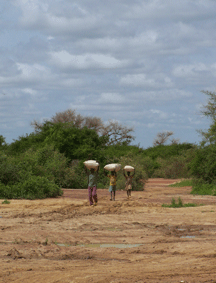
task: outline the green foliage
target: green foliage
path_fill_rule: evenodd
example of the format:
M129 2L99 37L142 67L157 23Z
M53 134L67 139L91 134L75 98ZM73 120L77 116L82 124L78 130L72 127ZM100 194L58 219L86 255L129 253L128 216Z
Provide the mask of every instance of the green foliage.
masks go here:
M210 183L212 184L206 183L202 180L195 179L194 181L193 179L193 187L191 193L191 194L206 195L211 195L215 196L216 194L216 183Z
M150 178L155 170L155 169L159 168L159 164L149 156L147 156L142 153L145 151L137 146L121 145L122 146L117 145L115 146L110 146L105 148L104 153L104 157L102 166L104 166L109 163L121 163L121 159L125 156L129 156L130 155L136 159L140 161L138 162L143 165L143 169L147 175L147 178Z
M12 156L19 155L24 152L31 148L32 149L36 150L37 148L41 147L45 138L45 136L40 133L32 133L28 134L24 135L26 136L21 136L16 140L15 140L8 146L7 150L7 154Z
M60 153L64 153L65 156L71 161L75 159L82 160L95 158L100 159L101 155L101 151L105 144L107 137L99 137L97 133L93 130L89 129L86 127L80 129L71 126L71 123L59 123L55 124L47 123L41 131L46 135L45 144L53 144L57 150L58 149Z
M6 198L2 203L3 204L10 204L10 200L9 202Z
M210 144L210 145L202 147L201 146L198 150L197 148L196 154L194 158L191 162L190 165L190 169L192 173L194 178L193 181L193 188L191 192L192 194L207 195L216 195L216 144Z
M201 130L199 131L202 135L203 136L203 140L201 144L203 145L216 144L216 94L215 92L205 91L201 91L208 96L208 101L207 105L204 106L201 112L201 113L212 120L212 122L208 130L205 132Z
M168 159L171 157L175 156L179 156L183 153L191 149L195 149L197 147L193 144L189 143L183 143L181 144L162 145L159 145L154 147L150 147L142 151L142 155L150 157L154 160L158 159L156 158Z
M190 179L186 180L183 180L179 182L174 184L170 184L169 187L181 187L192 186L193 185L193 181Z
M178 204L174 198L173 197L170 205L166 204L162 204L162 207L176 208L189 207L194 207L199 205L192 203L183 204L183 202L181 198L179 196L178 200Z
M28 178L22 181L10 186L0 183L0 196L1 198L14 199L40 199L50 197L56 197L62 194L62 190L53 182L49 180L46 177L36 176L33 175Z
M62 192L60 188L65 180L65 178L68 174L68 160L60 153L54 150L53 146L46 146L37 150L30 149L20 155L8 156L1 152L0 153L0 198L28 198L32 199L37 198L54 197L62 194Z
M144 189L144 185L148 177L144 169L142 156L137 155L135 156L131 153L128 154L120 158L118 164L119 162L122 166L122 168L123 169L125 165L129 165L134 167L135 169L135 174L133 178L132 186L132 190L138 191ZM117 174L117 190L124 190L125 188L125 178L123 174L123 170L119 171Z
M96 158L100 160L102 156L102 150L108 137L103 136L99 137L97 133L93 130L89 129L85 127L81 129L75 127L69 123L56 123L46 122L40 130L34 133L28 135L20 137L9 146L8 150L8 154L14 155L18 155L25 152L29 149L37 150L37 149L46 145L53 145L55 149L62 153L71 161L75 159L79 159L80 160Z
M190 163L190 169L194 177L193 181L193 185L192 194L209 195L216 195L216 135L216 92L203 91L203 93L207 95L209 99L207 105L204 106L200 113L211 119L212 122L209 128L206 132L198 131L203 135L203 140L199 148L197 148L194 158Z
M87 188L87 177L84 170L83 162L81 161L76 160L70 163L70 167L66 169L66 174L64 178L64 182L62 186L65 188L69 188L80 189Z
M205 183L211 184L215 182L216 182L216 145L213 144L208 146L202 147L196 150L196 154L194 158L191 162L190 165L191 171L196 180L197 179L201 180Z
M7 148L7 144L5 140L5 136L4 138L1 134L0 136L0 149Z
M180 155L182 156L173 156L168 159L157 158L157 163L158 163L160 167L154 171L153 176L152 174L153 177L168 178L174 179L177 178L187 178L191 176L190 169L189 171L188 165L190 160L188 156Z
M0 182L1 182L6 185L14 184L20 180L20 159L10 156L8 156L2 151L0 151Z
M124 145L114 145L106 146L104 149L104 159L112 159L114 163L118 161L120 157L125 156L125 154L132 153L135 155L136 155L142 152L144 150L136 146L128 145L122 144Z

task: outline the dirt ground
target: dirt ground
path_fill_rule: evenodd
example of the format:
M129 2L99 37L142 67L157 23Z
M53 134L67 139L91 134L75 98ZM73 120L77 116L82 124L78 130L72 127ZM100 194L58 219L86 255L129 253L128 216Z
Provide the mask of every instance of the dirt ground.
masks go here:
M0 199L0 282L16 282L29 283L51 282L76 283L99 282L103 283L160 282L216 282L216 197L208 196L194 196L190 194L191 187L177 188L168 187L168 184L176 182L176 180L150 179L146 185L144 191L136 192L132 191L132 196L128 201L125 191L117 191L116 201L110 201L108 190L98 189L99 204L90 208L87 198L87 190L64 190L64 196L56 199L34 200L11 200L9 204L3 204ZM165 208L160 205L164 203L170 204L173 197L182 199L184 203L192 203L203 204L202 206L183 208Z

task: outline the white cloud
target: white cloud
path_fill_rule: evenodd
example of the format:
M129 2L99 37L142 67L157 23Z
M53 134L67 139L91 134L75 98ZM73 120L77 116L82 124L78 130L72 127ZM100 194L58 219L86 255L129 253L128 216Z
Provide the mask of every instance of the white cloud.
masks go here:
M126 62L118 60L112 56L103 54L95 54L89 53L81 55L73 55L68 52L64 50L57 52L50 52L51 60L50 60L52 64L61 68L62 69L77 69L102 68L109 69L116 68L120 68L126 65Z
M197 136L194 122L197 120L194 113L200 110L198 105L205 101L199 92L203 89L215 89L216 64L214 59L216 55L216 43L215 24L216 2L208 0L184 0L177 2L172 0L162 1L156 0L94 1L46 0L13 0L5 2L0 21L1 30L0 41L4 44L0 47L0 94L1 122L0 128L11 140L26 131L33 130L25 125L17 130L16 121L21 124L25 121L28 126L34 118L51 117L57 112L63 111L70 106L82 114L98 116L105 120L112 118L122 122L136 125L135 136L139 136L142 144L146 144L148 139L152 140L161 129L176 130L185 129L184 136L180 140L195 140ZM11 127L7 132L3 127Z
M105 103L106 104L116 104L125 103L126 101L126 100L123 96L118 93L102 93L97 101L97 103L101 104Z
M35 96L38 92L33 89L29 88L24 88L23 91L25 93Z
M166 113L163 111L155 109L150 109L150 113L152 113L152 115L151 116L155 118L158 117L156 118L163 119L167 119L168 117L168 113Z
M175 68L174 67L173 74L177 77L193 77L198 75L196 74L200 74L200 73L209 71L209 69L206 65L202 63L197 63L199 64L182 65L180 65Z
M147 78L146 74L136 74L130 75L128 74L120 79L120 84L126 85L141 86L154 86L156 82L152 79L151 78Z

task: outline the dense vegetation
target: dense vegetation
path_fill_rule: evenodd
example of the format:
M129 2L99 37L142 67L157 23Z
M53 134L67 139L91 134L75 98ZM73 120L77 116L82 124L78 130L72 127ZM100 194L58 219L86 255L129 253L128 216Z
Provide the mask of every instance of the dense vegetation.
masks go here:
M87 188L87 178L85 174L83 162L88 159L96 159L100 164L98 188L108 188L108 180L103 173L103 167L109 163L119 163L123 166L130 165L136 167L136 173L133 182L133 190L142 190L147 179L151 177L174 178L193 178L193 193L216 195L216 129L215 108L216 102L216 95L206 92L210 97L209 103L203 113L212 118L212 124L208 132L203 133L204 139L200 146L188 143L177 143L175 139L171 144L166 145L165 142L172 133L157 135L162 139L154 142L154 146L144 149L130 143L134 138L131 134L132 129L118 124L113 121L105 126L98 117L84 118L71 111L56 114L51 120L40 124L34 121L35 131L19 138L10 144L6 143L4 137L0 135L0 198L6 199L15 198L25 198L32 199L37 198L56 197L62 194L61 188ZM121 170L117 180L117 189L124 189L125 180Z
M0 197L5 199L16 198L27 198L31 199L38 198L55 197L62 194L61 188L87 188L87 179L84 170L83 162L87 159L94 159L100 162L99 180L98 187L103 188L108 187L108 180L103 173L103 168L106 164L115 162L120 163L123 167L128 164L136 167L136 173L133 182L134 190L143 190L144 184L148 178L153 177L177 178L190 176L188 169L188 162L193 154L194 146L189 144L177 145L162 145L144 150L138 146L134 146L125 144L106 145L107 140L107 136L100 136L93 130L86 128L79 129L71 126L67 123L55 123L57 124L46 123L41 130L19 138L9 145L5 144L3 137L0 149ZM125 179L121 170L118 174L117 185L117 189L124 189L125 183ZM168 156L164 155L165 151Z

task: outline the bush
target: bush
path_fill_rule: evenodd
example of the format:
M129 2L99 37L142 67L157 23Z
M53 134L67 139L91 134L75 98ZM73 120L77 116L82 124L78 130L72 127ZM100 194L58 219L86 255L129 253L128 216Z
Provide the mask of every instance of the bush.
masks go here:
M83 161L75 160L70 163L69 168L68 167L65 171L65 174L66 172L63 184L64 189L65 188L69 188L80 189L87 188L88 184L87 183L87 177L85 172L84 169Z
M51 197L56 197L60 195L62 195L62 190L53 182L48 180L47 178L39 176L29 176L29 178L23 181L11 186L0 183L0 198L12 199L41 199Z
M216 195L216 145L212 144L212 145L201 147L196 150L196 154L194 158L190 163L190 169L193 175L193 188L191 193L193 194L208 195Z
M193 181L190 179L185 179L187 180L183 180L179 182L174 184L170 184L169 187L183 187L192 186L193 185Z
M167 159L157 158L157 163L159 164L159 168L155 170L152 176L153 177L169 178L173 179L178 178L187 178L191 177L191 173L189 165L191 160L194 158L194 150L191 151L189 150L184 152L179 156L172 156Z
M176 208L189 207L195 207L199 205L193 203L189 203L183 204L183 202L181 198L179 196L178 200L178 204L174 198L173 197L170 205L166 204L163 204L162 207Z
M125 182L126 182L125 178L123 174L123 169L125 165L129 165L134 167L135 169L135 175L133 178L132 186L132 190L138 191L144 189L144 185L148 178L148 176L145 171L144 168L144 166L142 156L138 155L135 156L131 153L129 153L129 154L120 158L118 164L119 162L122 166L122 170L117 173L117 190L124 190L125 188Z
M206 195L211 195L215 196L216 194L216 183L212 183L210 184L205 182L201 179L194 179L193 181L193 185L192 189L191 194Z
M8 156L1 152L0 153L0 182L1 182L6 185L9 184L13 184L19 181L19 171L20 169L19 165L14 162L14 158L10 157L6 157Z
M4 154L0 153L0 197L7 198L28 198L32 199L37 198L54 197L62 194L60 188L65 180L65 178L68 174L68 160L64 155L54 150L53 146L46 146L36 150L30 149L22 154L13 156L8 156Z
M180 156L189 150L189 151L194 149L197 147L193 144L189 143L184 143L180 144L164 145L153 146L155 147L150 147L144 150L143 150L141 154L144 156L148 156L155 160L160 157L160 158L164 159L168 159L171 157L176 156Z
M210 146L203 147L196 150L196 154L194 158L191 162L190 165L191 171L195 179L199 179L199 184L202 179L203 183L207 183L210 184L216 182L216 145L208 145Z

